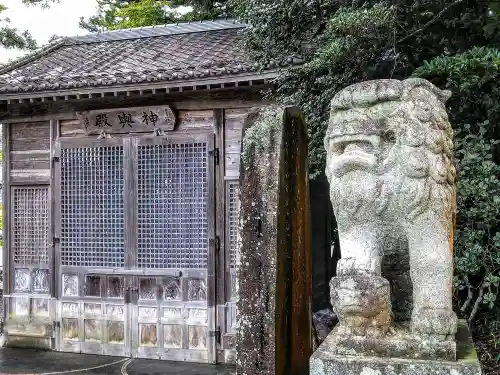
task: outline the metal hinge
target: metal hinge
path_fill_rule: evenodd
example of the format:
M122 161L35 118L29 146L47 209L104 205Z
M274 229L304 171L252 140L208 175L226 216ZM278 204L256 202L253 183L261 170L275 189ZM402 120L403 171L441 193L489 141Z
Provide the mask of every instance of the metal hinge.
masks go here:
M217 253L220 252L221 244L220 238L219 236L215 236L214 238L209 240L209 244L214 247L214 249Z
M56 244L60 243L60 238L58 237L53 237L53 243Z
M219 160L219 150L220 149L216 148L213 150L209 151L209 155L214 157L214 161L216 165L219 165L220 161Z
M52 159L52 165L54 165L59 162L60 159L59 156L53 156Z
M217 236L215 238L215 249L217 253L219 253L221 248L221 243L220 238L221 237Z
M220 327L217 327L217 329L213 331L209 331L209 337L215 337L216 343L219 344L221 343L221 334Z

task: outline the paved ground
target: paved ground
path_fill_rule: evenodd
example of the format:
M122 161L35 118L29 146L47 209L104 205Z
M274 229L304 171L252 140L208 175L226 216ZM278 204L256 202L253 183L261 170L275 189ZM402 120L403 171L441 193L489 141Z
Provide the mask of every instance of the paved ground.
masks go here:
M50 352L24 349L0 348L0 375L40 375L73 374L114 375L185 375L234 375L234 369L220 366L149 360L123 358L54 352Z

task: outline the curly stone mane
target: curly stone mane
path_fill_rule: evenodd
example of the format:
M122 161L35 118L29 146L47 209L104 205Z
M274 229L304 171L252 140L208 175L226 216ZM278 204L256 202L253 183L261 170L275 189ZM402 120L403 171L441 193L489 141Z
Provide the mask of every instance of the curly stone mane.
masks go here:
M453 222L456 203L454 184L456 175L456 171L453 161L453 131L445 109L445 102L449 97L449 92L440 90L426 80L414 79L409 79L402 82L403 88L400 107L394 114L395 118L400 115L406 120L402 122L397 122L396 133L396 146L399 152L397 166L405 177L402 181L401 192L399 202L400 208L405 210L408 214L407 220L412 220L422 212L437 207L454 207L446 221Z
M376 113L383 113L386 121L384 132L391 132L396 140L387 155L382 155L383 160L374 171L381 179L380 189L375 201L378 213L383 213L389 204L397 204L401 210L407 214L405 219L411 221L421 213L435 206L443 207L443 203L455 207L455 195L453 186L456 174L453 162L453 133L445 108L445 103L451 93L439 89L427 81L420 79L409 79L402 81L386 80L386 86L379 85L375 88L357 85L356 89L347 88L338 93L332 101L331 120L325 136L325 147L328 148L328 142L340 124L335 121L342 117L343 132L348 132L353 130L343 125L352 117L357 122L376 122L381 120L373 120L372 107L381 107ZM402 176L395 185L390 178L383 178L395 174ZM380 128L369 131L380 132ZM357 128L367 127L363 125ZM452 222L454 217L449 218Z

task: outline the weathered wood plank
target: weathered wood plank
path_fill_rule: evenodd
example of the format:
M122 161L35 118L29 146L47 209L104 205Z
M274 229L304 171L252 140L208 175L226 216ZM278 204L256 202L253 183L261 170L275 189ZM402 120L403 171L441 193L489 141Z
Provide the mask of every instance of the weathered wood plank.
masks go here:
M50 150L50 138L26 138L24 139L19 139L15 141L11 141L11 150L14 151L39 150Z
M11 209L10 167L10 130L11 126L8 124L2 124L2 150L3 154L2 161L2 170L3 174L2 178L3 186L2 190L3 196L3 208L2 212L3 218L3 226L2 230L3 234L3 268L4 272L3 283L3 294L6 295L11 293L11 278L7 275L10 275L11 260L10 255L10 230L11 226L9 213Z
M49 150L50 148L50 122L46 121L44 122L34 122L14 124L11 125L10 151L14 151Z
M204 128L204 129L213 127L214 117L213 110L207 110L189 111L183 110L178 112L178 124L176 130L191 130L197 128Z
M14 151L10 152L10 162L16 162L29 160L34 161L50 161L50 150L29 150L27 151Z
M217 261L217 305L222 307L217 310L222 312L226 301L226 267L225 244L225 184L224 178L225 170L224 162L216 166L216 205L215 209L216 219L216 235L219 238L220 248ZM222 161L224 157L224 110L216 108L213 112L214 126L216 134L215 137L215 147L219 149L219 157ZM218 314L219 326L224 328L224 323L223 315Z
M234 177L239 175L240 158L240 154L239 152L237 153L226 153L224 158L225 162L225 175L229 177L229 176Z
M239 153L241 149L241 139L235 140L237 139L226 139L225 142L225 152L228 153Z
M84 130L80 125L79 121L75 118L76 119L70 119L60 120L59 123L60 134L62 137L81 136L86 134Z
M208 219L208 237L210 240L210 244L208 253L207 288L208 320L208 326L209 330L215 330L216 324L216 303L217 299L216 290L216 261L217 255L216 246L216 219L215 206L216 202L215 181L215 166L214 157L210 156L207 165L208 203L207 215ZM216 342L215 338L212 338L207 346L210 362L215 363L216 361ZM209 136L207 140L207 146L209 150L213 150L215 143L214 136Z
M50 184L50 169L43 169L45 170L37 169L28 169L26 170L11 170L10 175L10 180L12 184L29 184L33 185L44 184Z
M50 122L31 122L29 123L12 124L12 128L11 141L14 142L18 140L31 139L45 138L50 139Z
M49 159L45 160L35 160L28 158L24 160L11 161L10 166L11 164L11 170L46 170L50 169L50 161Z

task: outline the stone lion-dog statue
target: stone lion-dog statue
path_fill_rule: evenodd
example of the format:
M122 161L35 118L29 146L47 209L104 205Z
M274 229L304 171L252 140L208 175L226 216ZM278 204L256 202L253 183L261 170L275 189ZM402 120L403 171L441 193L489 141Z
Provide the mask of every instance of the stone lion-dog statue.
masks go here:
M352 85L338 92L331 102L331 114L324 142L327 154L326 174L330 184L330 197L338 225L341 257L337 265L337 275L330 284L332 304L339 318L339 332L348 335L385 335L394 319L391 310L390 289L397 280L383 264L395 256L408 260L409 276L411 280L409 328L411 334L439 341L453 340L457 325L457 318L452 309L453 243L453 231L456 206L455 178L456 172L453 162L453 133L444 104L451 94L422 79L390 80L368 81Z

